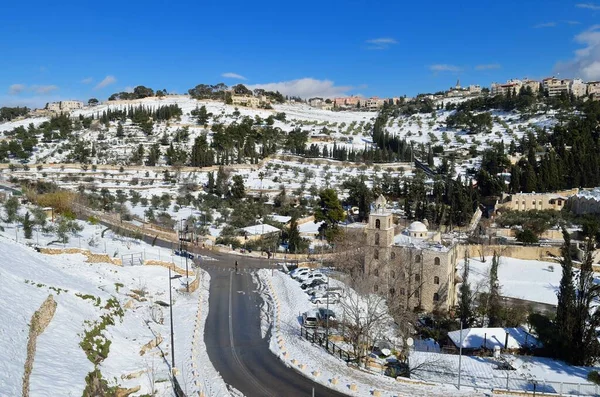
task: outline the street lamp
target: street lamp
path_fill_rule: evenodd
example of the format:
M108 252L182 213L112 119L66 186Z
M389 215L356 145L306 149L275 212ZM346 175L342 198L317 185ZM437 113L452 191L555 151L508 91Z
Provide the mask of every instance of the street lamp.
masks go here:
M173 319L173 312L172 308L173 304L172 299L172 287L171 280L180 278L183 276L179 275L171 276L171 267L169 267L169 297L170 319L170 325L171 343L172 365L172 371L175 367L174 346L174 342Z

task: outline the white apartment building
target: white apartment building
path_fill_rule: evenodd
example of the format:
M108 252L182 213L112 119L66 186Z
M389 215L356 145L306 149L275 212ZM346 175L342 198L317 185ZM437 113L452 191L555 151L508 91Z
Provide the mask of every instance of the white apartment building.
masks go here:
M232 95L231 100L232 98L232 105L241 106L243 106L255 108L260 106L262 101L261 102L261 98L256 97L247 95Z
M542 86L545 91L547 91L549 96L557 96L563 93L569 93L570 91L571 80L567 79L558 79L554 77L549 78L542 79Z
M587 85L580 79L575 79L570 82L569 91L576 97L582 97L587 95Z

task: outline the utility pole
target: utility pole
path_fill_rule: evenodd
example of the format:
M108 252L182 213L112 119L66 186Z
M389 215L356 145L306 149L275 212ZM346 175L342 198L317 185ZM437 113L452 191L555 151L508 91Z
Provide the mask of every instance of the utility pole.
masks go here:
M172 287L171 280L176 279L182 277L179 275L171 276L171 267L169 267L169 297L170 319L170 328L171 344L172 366L172 372L175 368L174 336L173 319L173 312L172 305L173 307L172 296Z
M463 329L463 323L464 322L460 321L461 325L460 327L459 340L459 358L458 377L458 388L460 391L461 381L461 374L462 354L462 349L463 341L462 337Z
M186 222L185 218L181 220L180 225L179 238L180 244L179 248L181 254L185 256L186 278L186 292L189 292L189 280L188 259L189 255L187 249L186 243L190 241L190 239L188 235L189 231L189 227Z

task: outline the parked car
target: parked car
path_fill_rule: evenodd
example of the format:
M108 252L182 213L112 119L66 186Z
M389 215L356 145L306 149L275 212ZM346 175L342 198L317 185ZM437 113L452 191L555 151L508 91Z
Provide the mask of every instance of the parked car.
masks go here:
M325 303L331 304L335 304L339 303L340 298L337 294L331 293L326 293L324 296L320 297L313 297L310 301L314 304L327 304Z
M175 250L174 253L177 256L185 257L187 256L188 258L193 260L195 257L193 254L185 251L179 250Z
M321 298L328 294L332 296L337 296L340 301L342 296L341 296L340 292L336 291L329 291L325 289L321 290L313 288L309 294L310 299L315 298ZM322 286L322 285L315 287L317 288Z
M300 276L298 279L302 282L306 282L311 281L315 279L320 279L324 281L327 281L327 277L321 273L317 271L314 271Z
M304 327L311 328L315 327L318 325L318 321L317 312L315 311L308 311L304 313L303 314L302 319L302 323Z
M335 321L336 319L335 313L331 310L329 310L325 308L319 308L317 312L317 316L319 321L327 321L327 319L332 320L330 321Z
M305 290L316 287L316 286L326 284L326 281L325 281L321 279L314 279L314 280L306 282L303 282L300 287L301 287L301 289Z
M294 279L299 279L299 277L303 276L309 273L311 270L307 268L299 268L294 271L290 272L290 276Z

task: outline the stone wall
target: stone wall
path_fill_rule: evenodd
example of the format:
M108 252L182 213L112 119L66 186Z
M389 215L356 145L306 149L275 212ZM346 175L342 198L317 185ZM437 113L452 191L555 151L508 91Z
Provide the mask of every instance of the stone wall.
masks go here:
M529 260L536 260L553 261L549 254L553 255L560 256L560 247L521 246L513 245L459 245L457 251L458 259L462 259L466 249L468 253L468 256L477 258L481 256L481 252L483 252L483 256L492 256L495 252L500 256L510 257L518 259Z
M40 334L42 334L54 316L57 304L53 299L53 295L49 295L47 299L42 304L38 310L34 313L31 319L27 347L27 355L24 367L23 382L22 393L23 397L29 397L29 381L35 355L37 339Z
M73 248L40 248L39 251L43 254L49 255L72 254L81 254L87 257L86 262L91 263L108 263L119 266L122 266L122 260L119 258L113 258L106 254L93 253L89 250L85 249Z

